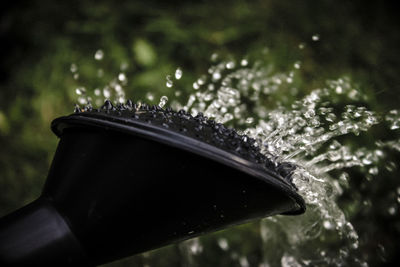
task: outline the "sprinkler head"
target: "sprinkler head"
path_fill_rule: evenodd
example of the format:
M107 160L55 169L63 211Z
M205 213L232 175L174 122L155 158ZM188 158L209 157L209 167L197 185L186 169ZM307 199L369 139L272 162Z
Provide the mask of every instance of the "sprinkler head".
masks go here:
M76 110L75 114L59 118L52 122L52 130L60 139L42 194L36 201L0 220L0 266L7 266L94 266L204 234L255 219L278 214L296 215L305 212L305 203L290 180L294 165L287 163L276 163L261 154L256 141L205 117L201 114L194 117L183 110L176 112L168 108L164 110L157 106L135 105L130 100L124 105L114 107L111 102L107 101L100 109Z

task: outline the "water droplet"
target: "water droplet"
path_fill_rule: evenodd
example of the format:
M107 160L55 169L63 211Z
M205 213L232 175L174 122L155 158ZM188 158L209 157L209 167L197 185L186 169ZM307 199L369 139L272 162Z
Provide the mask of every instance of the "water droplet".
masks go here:
M149 91L146 95L146 97L149 101L153 101L154 99L154 94L153 94L150 92Z
M394 172L392 171L396 170L397 166L395 162L391 161L389 161L385 166L385 168L390 172Z
M370 168L368 172L373 175L377 175L379 171L378 169L379 168L375 166L375 167Z
M369 165L373 163L373 162L370 157L366 157L362 159L362 163L365 165ZM374 170L371 171L374 172Z
M73 76L74 79L77 80L78 80L79 76L78 72L77 74L76 72Z
M80 113L81 111L81 110L78 104L75 104L74 109L74 113Z
M98 61L102 60L104 56L104 52L100 49L98 50L97 50L94 56L95 60L99 60Z
M180 80L183 74L183 72L181 68L179 67L178 67L175 72L175 79L179 80L179 78Z
M118 103L122 103L121 104L125 102L125 97L123 96L119 96L118 99Z
M226 63L225 66L227 69L233 69L235 67L235 63L232 61L230 61Z
M349 98L355 100L357 100L359 95L358 91L354 89L352 91L351 89L348 93Z
M343 92L343 90L342 86L338 85L337 87L336 85L335 92L338 94L342 94Z
M115 91L117 92L117 96L119 97L123 97L125 96L125 92L124 92L122 87L118 84L118 85L115 86Z
M75 89L76 94L78 95L82 95L86 93L86 89L83 87L79 87Z
M133 107L133 103L131 99L129 99L127 100L125 106L126 104L126 108L127 106L130 111Z
M187 241L188 247L191 254L196 255L200 254L203 250L203 247L200 242L198 238L196 238L189 241ZM188 234L190 235L195 233L195 231L189 231Z
M173 86L173 82L170 75L167 75L166 78L166 85L169 89L170 88Z
M213 81L217 81L217 80L221 79L221 73L218 71L214 72L212 75L212 79Z
M110 100L106 100L101 108L106 110L110 110L114 109L114 107L111 101Z
M320 38L319 34L315 34L312 36L312 40L315 41L319 41L320 39Z
M77 72L78 68L76 64L72 63L74 64L71 64L70 69L71 72L73 73Z
M389 207L388 212L390 215L395 215L396 213L396 208L392 206L393 207Z
M394 122L390 127L391 130L395 130L400 128L400 124L398 122Z
M341 159L341 156L340 151L329 151L328 153L327 151L327 156L330 161L337 161Z
M211 56L211 61L213 62L217 61L218 57L219 57L217 53L213 53Z
M242 59L240 63L240 65L244 67L248 65L248 63L249 63L247 59Z
M118 76L118 80L122 82L126 81L126 75L124 73L120 73Z
M193 88L194 90L198 90L200 87L198 83L196 82L193 83Z
M294 68L296 69L300 69L301 65L301 63L302 62L298 61L294 63Z
M331 221L325 220L323 223L324 228L328 230L330 230L334 229L334 225L330 222Z
M110 98L111 94L110 88L107 86L103 88L103 95L106 99Z
M305 43L300 43L298 46L298 48L302 50L303 49L305 48Z
M239 258L239 263L241 267L249 267L250 265L246 257L244 256Z
M160 99L159 106L162 108L165 106L168 101L168 97L166 96L162 96Z
M254 118L253 117L249 117L246 119L246 123L250 124L254 122Z
M82 105L84 105L88 104L87 98L82 96L78 97L78 103Z
M200 77L197 81L198 85L200 85L200 86L205 84L206 80L206 78L207 77L204 76Z
M328 113L325 118L328 122L334 122L336 119L336 115L332 113Z
M218 245L222 250L227 251L229 248L229 244L227 240L228 239L222 238L221 238L217 240L218 244Z

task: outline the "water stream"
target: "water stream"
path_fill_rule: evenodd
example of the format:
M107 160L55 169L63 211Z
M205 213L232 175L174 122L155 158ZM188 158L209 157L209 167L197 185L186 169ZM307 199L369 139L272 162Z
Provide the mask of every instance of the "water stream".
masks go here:
M214 53L211 57L211 65L206 73L189 85L181 81L185 70L178 67L175 72L166 76L165 85L177 98L183 93L178 89L191 86L192 91L186 102L181 103L172 97L162 96L158 101L152 92L147 93L145 101L163 107L170 106L176 110L183 109L195 115L200 112L208 117L237 129L239 133L245 134L255 139L263 154L277 162L293 162L297 167L292 176L293 182L306 201L308 210L304 215L294 217L276 216L264 219L258 222L258 232L261 242L262 257L257 263L258 267L273 266L340 266L344 265L359 266L368 266L367 261L361 256L359 235L342 209L337 205L337 200L345 191L350 190L349 183L352 178L350 174L355 172L368 182L377 178L381 172L390 172L396 168L396 163L390 160L388 154L400 152L400 110L391 110L383 114L369 109L366 104L367 98L349 77L340 77L326 81L325 85L318 88L299 88L298 77L302 70L302 62L296 61L283 72L276 72L267 62L250 60L246 58L235 60L222 60ZM110 99L117 103L123 103L127 100L124 89L128 84L128 78L122 68L120 73L102 88L89 90L79 85L75 90L80 108L86 105L101 105L105 99ZM201 237L183 242L178 246L186 266L198 266L197 259L208 250ZM254 260L235 251L228 236L222 234L215 238L215 247L225 252L239 267L253 266ZM352 139L371 135L373 127L380 127L394 138L382 140L372 136L373 141L361 147L353 144ZM78 67L74 63L70 68L75 80L79 76ZM100 50L95 53L95 60L101 61L105 53ZM393 216L397 212L397 205L391 205L387 212ZM143 257L151 257L151 253L146 253ZM318 41L319 37L315 35L312 40ZM365 208L372 204L366 201ZM400 186L396 192L400 196Z

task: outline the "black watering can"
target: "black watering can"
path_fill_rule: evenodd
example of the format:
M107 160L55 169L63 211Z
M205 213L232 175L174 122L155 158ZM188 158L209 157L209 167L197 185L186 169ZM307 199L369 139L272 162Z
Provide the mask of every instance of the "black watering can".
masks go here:
M297 193L290 180L294 165L287 163L275 163L260 153L255 140L206 118L200 114L194 117L182 110L178 112L154 106L126 104L115 107L107 100L101 109L78 110L75 114L53 120L52 131L61 138L42 193L38 199L26 206L0 219L0 266L94 266L217 230L258 218L279 214L295 215L305 212L305 202Z

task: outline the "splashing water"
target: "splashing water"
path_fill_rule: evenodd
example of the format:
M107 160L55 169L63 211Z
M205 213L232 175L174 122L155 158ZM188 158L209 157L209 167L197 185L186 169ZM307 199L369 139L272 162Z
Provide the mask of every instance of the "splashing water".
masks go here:
M359 135L370 130L375 124L389 124L388 131L395 131L400 128L400 110L391 110L385 116L358 105L365 97L353 84L351 80L347 77L327 81L324 87L312 90L306 95L293 100L299 91L296 87L297 76L301 69L301 61L296 61L288 71L279 73L273 72L270 65L258 61L250 62L246 57L238 62L231 60L220 62L216 53L210 57L213 63L205 75L200 76L192 85L193 90L186 103L171 102L172 109L189 111L194 116L201 112L207 117L236 128L239 134L245 134L255 139L262 153L276 163L290 162L298 166L292 175L293 182L306 201L308 210L305 215L296 217L278 216L267 218L260 222L259 229L264 248L264 257L258 266L308 266L329 265L340 266L344 264L363 266L369 265L362 259L354 256L359 248L359 237L353 226L337 203L337 198L347 189L350 177L348 171L356 167L368 180L381 173L380 166L384 166L388 171L396 169L396 163L379 164L386 160L386 151L392 149L400 152L400 139L377 141L373 147L354 148L346 138ZM95 89L93 98L98 106L106 99L112 99L114 103L125 103L124 87L128 84L126 74L122 72L101 89ZM200 255L205 249L198 237L180 244L180 249L190 264L195 265L193 255ZM92 98L83 86L75 88L79 105L90 105ZM181 68L177 68L174 75L167 75L165 86L172 89L180 82L183 73ZM230 251L230 245L227 238L218 238L217 245L224 251ZM232 253L232 257L242 266L250 266L247 257ZM334 251L330 248L331 244L328 240L340 240L340 247ZM161 96L158 105L163 108L168 104L168 96ZM105 54L99 49L95 55L95 60L101 60ZM152 102L156 99L150 91L146 96L148 101ZM73 75L77 74L78 68L74 63L70 68ZM317 33L311 37L313 41L320 41ZM393 214L397 211L392 206L388 213ZM303 49L305 44L300 44L298 48ZM174 96L179 96L180 92L176 91ZM276 248L271 252L271 246Z

